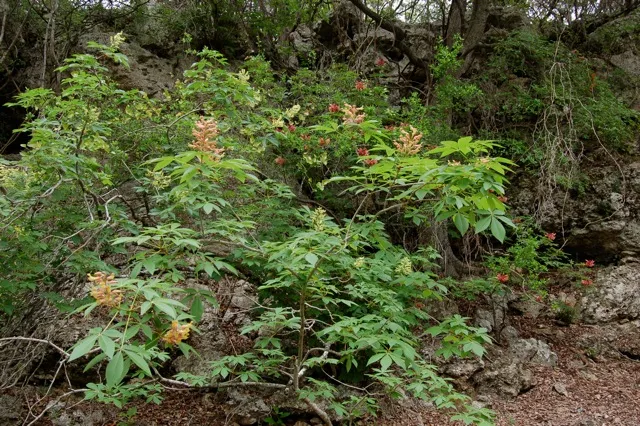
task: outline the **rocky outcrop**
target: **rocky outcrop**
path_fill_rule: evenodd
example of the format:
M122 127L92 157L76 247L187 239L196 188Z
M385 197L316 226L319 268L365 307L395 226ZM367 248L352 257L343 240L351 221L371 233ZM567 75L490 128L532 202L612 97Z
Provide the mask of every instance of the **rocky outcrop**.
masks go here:
M536 365L553 366L557 365L557 356L546 343L535 339L514 339L507 348L501 348L495 347L491 349L490 358L495 360L484 369L472 377L477 393L485 395L495 395L508 398L517 396L535 386L535 379L531 370L526 367L531 364Z
M636 9L635 11L612 20L598 27L588 35L586 40L585 45L589 50L612 55L620 54L630 49L636 53L640 53L640 9Z
M632 263L610 267L597 271L597 286L591 291L586 292L582 300L582 319L589 324L597 324L608 323L613 321L636 320L640 317L640 263Z
M601 148L587 154L582 161L581 169L582 177L569 188L557 187L551 195L539 193L544 189L538 188L537 176L530 177L520 176L515 178L509 198L513 207L512 213L517 216L536 216L544 231L557 233L557 240L565 250L581 259L595 259L598 265L622 261L640 256L640 167L640 163L632 157L627 157L628 162L615 164L611 156Z
M244 280L224 279L220 283L222 289L218 307L207 306L201 319L197 324L199 332L190 338L189 343L197 352L199 356L178 356L171 365L179 372L186 372L196 375L208 376L211 370L210 363L234 351L242 352L253 343L245 336L238 335L238 331L250 322L250 314L255 305L256 295L254 286ZM192 282L191 287L197 287Z
M640 56L636 55L633 51L628 50L616 55L612 55L610 58L611 63L620 68L631 75L640 76Z
M118 66L112 67L113 77L122 89L127 90L137 89L145 91L150 97L161 96L164 91L173 87L177 79L182 78L182 72L190 66L195 59L186 55L176 48L174 53L165 57L160 57L155 53L144 48L134 40L128 40L120 46L121 52L128 57L129 68ZM83 36L77 46L83 51L87 50L85 47L88 41L92 41L109 44L109 37L115 34L110 32L94 32Z

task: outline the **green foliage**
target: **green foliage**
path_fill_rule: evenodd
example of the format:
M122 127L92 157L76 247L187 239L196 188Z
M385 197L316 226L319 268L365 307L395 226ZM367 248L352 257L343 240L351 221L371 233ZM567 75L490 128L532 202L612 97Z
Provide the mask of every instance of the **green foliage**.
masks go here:
M550 175L571 179L573 168L563 165L548 164L551 157L568 158L570 163L574 152L581 152L584 145L595 144L621 151L627 150L638 130L640 123L637 112L627 107L614 93L609 82L596 73L597 63L591 63L576 51L571 51L563 45L549 40L529 29L514 31L509 37L496 43L495 51L479 79L495 88L486 94L485 103L481 108L485 118L483 125L491 132L506 132L512 140L516 134L521 133L516 138L524 141L524 146L516 145L507 153L536 169L540 163L553 169L546 172ZM529 129L534 126L537 130L532 143ZM527 128L526 133L522 133L523 126Z
M273 410L273 414L269 417L267 417L264 421L266 424L271 425L281 426L285 425L284 421L291 413L284 411L280 411L276 406Z
M557 320L561 323L567 325L574 323L578 315L578 311L575 306L572 305L560 300L557 300L552 303L551 307L554 313Z
M513 226L512 222L505 214L506 207L496 194L504 194L505 175L511 162L506 159L485 156L494 145L492 141L473 141L469 136L455 141L443 141L441 146L428 151L426 155L416 155L415 150L420 137L414 128L411 134L405 131L403 145L394 141L394 149L383 141L388 138L379 130L371 130L371 138L378 140L371 152L378 152L382 155L362 156L363 166L353 167L363 175L346 178L339 177L333 178L328 182L351 181L357 184L349 189L358 194L383 194L387 203L393 203L417 225L432 216L441 221L450 218L461 235L465 234L471 226L477 234L489 230L493 236L502 242L507 235L504 225ZM364 135L365 141L369 138L366 129Z
M509 247L504 255L491 257L486 261L489 268L496 273L509 275L511 283L520 283L523 287L537 291L544 291L547 280L544 274L552 270L563 268L570 266L566 256L553 241L556 237L555 232L544 235L540 232L531 220L519 224L516 230L513 244Z
M454 75L462 65L464 61L459 57L463 47L462 38L456 37L453 45L450 49L441 42L437 47L434 58L434 63L431 67L434 79L436 80L435 91L437 102L435 109L444 119L447 114L468 112L475 108L479 103L481 91L475 84L462 81Z
M180 374L177 378L194 387L221 384L291 386L305 403L325 399L336 414L352 420L376 412L377 398L365 393L340 398L336 383L348 382L357 387L374 383L395 398L407 393L460 413L460 420L485 425L489 412L466 409L467 400L420 355L421 342L413 330L423 327L442 344L439 356L483 356L487 330L467 326L466 319L458 316L436 323L424 310L426 305L445 296L447 288L436 279L435 250L425 249L411 253L393 244L385 229L391 211L399 213L399 220L417 225L434 220L451 222L461 234L486 232L503 242L511 224L501 199L511 161L490 155L495 143L462 138L423 148L421 131L409 125L384 127L380 121L399 118L382 103L382 89L366 85L345 69L330 70L326 76L334 88L308 84L318 76L304 72L292 78L289 93L279 92L268 65L260 58L249 58L245 70L236 73L226 70L226 60L216 51L204 49L176 87L159 99L150 99L140 91L123 91L109 79L105 61L127 64L117 48L122 39L116 35L109 46L91 44L100 56L75 55L59 70L67 74L60 95L40 88L25 92L15 102L32 114L21 130L32 136L22 160L16 165L3 163L0 211L7 219L0 240L9 260L2 267L4 311L9 316L31 292L46 292L53 301L56 275L88 276L90 298L74 311L104 319L73 346L68 362L86 361L86 370L102 365L105 379L88 385L87 398L122 406L135 397L160 402L159 371L179 349L186 357L194 351L186 342L210 307L218 306L213 285L224 277L248 272L258 285L259 302L242 332L254 341L253 349L211 360L209 375ZM348 190L339 215L297 205L299 191L283 171L304 179L313 198L339 200L339 191ZM262 90L277 94L268 104L253 85L251 71L261 78ZM118 270L108 265L117 256Z

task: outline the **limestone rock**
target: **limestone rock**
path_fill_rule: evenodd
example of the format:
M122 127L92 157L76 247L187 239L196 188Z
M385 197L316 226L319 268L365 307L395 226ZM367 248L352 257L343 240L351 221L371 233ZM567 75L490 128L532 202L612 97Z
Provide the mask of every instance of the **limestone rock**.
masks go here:
M517 396L535 385L533 374L521 363L514 362L511 360L502 360L493 364L473 377L477 392L482 395L490 395L494 394L501 397L512 398Z
M519 339L511 343L508 351L511 356L516 362L536 364L550 366L556 366L558 358L546 343L535 339L531 338L529 339Z
M506 342L511 342L517 340L519 337L519 333L515 327L511 326L507 326L502 329L500 333L500 337L501 341Z
M535 339L518 339L510 343L508 349L492 348L491 357L494 361L471 378L479 395L497 395L501 397L513 398L535 386L535 382L532 372L526 366L532 364L555 366L557 362L557 356L546 343Z
M632 320L640 318L640 274L640 269L637 264L632 263L608 268L598 271L597 282L597 287L595 291L586 293L582 300L582 316L584 321L591 324L603 323L627 319Z
M451 363L444 366L443 370L444 374L454 378L468 378L485 367L485 364L483 360L478 358L471 358L467 359L458 359Z

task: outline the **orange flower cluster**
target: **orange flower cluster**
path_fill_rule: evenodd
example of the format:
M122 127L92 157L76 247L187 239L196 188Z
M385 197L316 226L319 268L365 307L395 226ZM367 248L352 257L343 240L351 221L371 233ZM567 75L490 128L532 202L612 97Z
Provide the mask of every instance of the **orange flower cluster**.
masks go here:
M363 108L361 107L359 108L355 106L345 103L341 111L344 113L343 120L344 124L361 124L364 120L367 114L361 112Z
M211 154L214 158L219 159L224 156L224 148L219 148L215 139L219 134L219 130L216 122L212 119L206 120L202 117L195 123L196 127L192 132L192 133L196 140L188 146L195 150Z
M172 323L171 327L164 335L162 340L166 343L170 345L175 345L188 338L189 334L192 324L188 323L181 326L175 319Z
M94 285L90 291L91 296L96 300L99 305L104 305L110 307L115 307L119 306L123 299L122 291L112 289L110 286L116 282L114 274L107 275L105 272L98 271L94 275L88 274L88 280L94 284Z
M418 153L423 146L419 143L423 136L417 129L410 125L410 133L403 129L401 131L401 136L398 138L400 142L394 142L395 147L401 154L408 155L414 155Z

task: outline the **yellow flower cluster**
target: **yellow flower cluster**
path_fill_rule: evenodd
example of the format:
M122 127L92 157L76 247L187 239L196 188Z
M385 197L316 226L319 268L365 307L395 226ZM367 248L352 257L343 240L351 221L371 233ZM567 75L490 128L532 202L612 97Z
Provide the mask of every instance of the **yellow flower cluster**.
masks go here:
M313 229L318 232L322 232L325 228L325 223L324 223L326 216L326 212L323 208L318 208L313 211L311 216L311 220Z
M295 105L294 105L285 112L285 116L290 119L292 119L300 112L301 108L301 106L297 104Z
M13 180L16 179L20 172L17 168L3 165L4 164L0 164L0 185L7 186L12 186Z
M171 177L166 175L161 171L156 172L149 170L146 175L150 180L153 187L158 190L163 189L169 186L171 182Z
M202 117L201 117L192 133L196 140L188 146L195 150L208 153L215 159L223 158L225 149L223 148L219 148L215 139L219 134L219 130L216 122L212 119L206 120Z
M88 279L93 285L90 291L91 296L96 300L98 304L110 307L116 307L120 305L123 299L122 291L112 289L111 285L116 283L114 274L107 275L105 272L96 272L94 275L88 274Z
M189 337L189 333L192 326L191 322L181 326L175 319L172 323L171 327L164 335L162 340L166 343L170 345L174 345L178 344Z
M394 144L399 153L406 155L414 155L418 153L423 146L419 143L423 136L417 129L410 125L410 133L405 130L401 130L401 135L398 139L400 140L393 143Z
M110 37L110 46L115 49L119 49L121 45L125 40L125 37L121 31L113 36Z
M285 123L283 119L281 118L275 118L273 119L272 120L272 124L274 128L279 129L285 127Z
M359 108L355 106L345 103L343 108L341 110L344 114L342 119L343 119L344 124L360 124L365 120L366 114L362 112L363 108L361 107Z
M397 273L401 275L408 275L412 273L413 271L413 266L411 260L407 257L405 257L400 260L396 266L395 271Z

